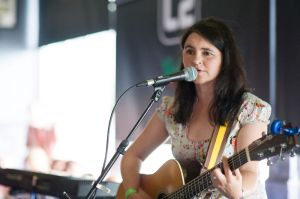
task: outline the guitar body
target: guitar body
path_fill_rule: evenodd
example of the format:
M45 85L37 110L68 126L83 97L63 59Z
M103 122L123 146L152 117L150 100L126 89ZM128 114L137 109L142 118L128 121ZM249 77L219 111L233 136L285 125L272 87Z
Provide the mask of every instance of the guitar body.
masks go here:
M145 199L159 199L161 198L165 195L167 195L174 192L184 185L185 184L184 179L180 165L176 160L172 159L170 160L169 160L160 167L154 174L148 175L143 175L142 173L140 180L140 185L142 190L139 190L139 193L141 193ZM116 199L125 199L125 192L122 182L119 187L117 192Z

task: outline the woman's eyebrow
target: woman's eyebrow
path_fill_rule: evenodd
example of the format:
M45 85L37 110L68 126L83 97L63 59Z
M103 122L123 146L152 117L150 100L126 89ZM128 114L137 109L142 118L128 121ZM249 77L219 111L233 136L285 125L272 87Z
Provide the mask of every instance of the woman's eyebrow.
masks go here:
M208 48L201 48L201 50L209 51L210 52L214 52L212 49Z
M185 48L194 48L192 45L188 44L183 47Z

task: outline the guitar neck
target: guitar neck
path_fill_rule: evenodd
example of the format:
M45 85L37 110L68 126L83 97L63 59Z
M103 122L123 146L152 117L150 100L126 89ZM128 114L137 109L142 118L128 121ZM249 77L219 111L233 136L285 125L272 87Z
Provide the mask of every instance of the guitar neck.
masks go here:
M212 186L211 176L210 174L213 169L218 168L220 168L224 173L224 168L223 163L219 163L213 168L212 169L205 172L199 176L190 181L185 185L178 190L169 195L163 198L168 199L174 199L176 198L189 199L206 190ZM241 151L235 154L228 159L228 163L231 170L233 171L251 160L249 155L248 148L246 148Z

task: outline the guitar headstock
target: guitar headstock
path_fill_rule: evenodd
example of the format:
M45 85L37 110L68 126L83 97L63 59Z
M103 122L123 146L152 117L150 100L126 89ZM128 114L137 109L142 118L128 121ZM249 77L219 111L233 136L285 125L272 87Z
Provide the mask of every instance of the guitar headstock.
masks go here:
M292 150L296 147L299 147L297 140L297 135L289 136L287 136L283 134L276 135L268 134L255 141L248 147L250 158L252 160L257 160L257 161L272 157L278 155L282 155L282 154Z

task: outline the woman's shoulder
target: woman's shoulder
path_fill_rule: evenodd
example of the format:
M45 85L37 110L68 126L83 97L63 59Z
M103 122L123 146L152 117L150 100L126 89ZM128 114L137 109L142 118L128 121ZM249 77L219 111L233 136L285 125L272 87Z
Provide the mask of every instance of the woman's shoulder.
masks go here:
M162 117L163 119L163 117L172 115L173 113L172 109L174 101L174 97L170 96L163 96L162 99L162 101L160 105L157 110L157 112L161 119Z
M162 103L165 103L169 105L172 105L174 101L174 97L172 96L163 96L162 99Z
M164 110L167 110L172 108L174 101L174 97L170 96L164 96L163 95L162 100L160 107L161 108Z
M260 98L254 94L249 92L245 92L243 96L243 97L242 107L253 106L259 108L264 108L269 109L271 108L270 104L266 101Z
M252 93L248 92L245 92L243 96L243 101L239 112L238 119L241 123L252 123L256 121L259 121L269 123L269 118L271 114L271 108L270 104Z
M265 101L257 96L250 92L245 92L243 96L243 104L255 104L260 105L264 107L270 106L268 102Z

